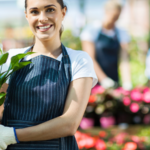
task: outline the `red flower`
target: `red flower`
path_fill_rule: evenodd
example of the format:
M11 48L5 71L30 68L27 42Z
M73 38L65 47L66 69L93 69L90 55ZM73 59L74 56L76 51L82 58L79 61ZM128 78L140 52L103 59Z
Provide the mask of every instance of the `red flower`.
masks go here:
M76 131L75 136L76 140L79 141L81 137L82 133L78 131Z
M96 95L90 95L89 102L90 103L94 103L97 99Z
M101 138L105 138L107 135L108 134L104 131L100 131L99 134L99 135Z
M133 142L127 142L125 145L123 150L136 150L137 148L137 144Z
M87 148L85 149L94 148L94 147L96 143L97 139L98 138L92 137L90 135L82 133L78 131L77 131L75 135L76 140L79 148L80 149Z
M123 104L126 106L130 105L131 101L129 97L124 97L123 100Z
M139 105L136 103L132 103L130 106L130 108L131 112L135 113L139 111Z
M98 139L95 146L96 150L106 150L107 147L106 146L105 142L103 141L104 140Z
M92 137L88 136L85 140L86 140L86 143L85 148L87 149L94 148L94 147L96 143L96 139Z

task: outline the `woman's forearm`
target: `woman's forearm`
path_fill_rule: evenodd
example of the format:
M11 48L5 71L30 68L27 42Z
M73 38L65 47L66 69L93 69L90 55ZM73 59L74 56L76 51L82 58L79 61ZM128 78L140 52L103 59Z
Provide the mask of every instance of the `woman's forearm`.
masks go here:
M22 129L16 129L16 133L19 141L23 142L28 141L38 141L49 140L58 138L62 137L71 136L74 132L72 130L72 124L68 122L66 118L63 116L61 116L56 118L43 123L36 126L26 128Z

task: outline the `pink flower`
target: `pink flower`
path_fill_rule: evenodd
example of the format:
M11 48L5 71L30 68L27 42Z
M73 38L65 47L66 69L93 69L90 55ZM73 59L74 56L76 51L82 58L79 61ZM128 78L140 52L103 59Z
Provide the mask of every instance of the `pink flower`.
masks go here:
M146 92L143 94L143 101L146 103L150 103L150 91Z
M124 89L121 87L117 89L119 92L125 96L128 96L130 93L131 92Z
M103 141L104 140L98 139L95 146L96 150L106 150L107 147L106 146L105 142Z
M113 91L113 96L118 98L122 95L121 94L120 90L117 89Z
M102 94L106 91L105 90L102 86L97 85L92 89L91 93L94 94Z
M80 126L82 129L86 129L90 128L94 126L94 119L90 118L83 118L80 124Z
M146 87L143 89L143 93L148 92L150 91L150 88Z
M106 128L111 126L115 124L115 118L112 116L108 117L101 117L100 119L100 123L103 128Z
M125 145L123 150L136 150L137 148L137 144L133 142L127 142Z
M126 106L130 105L131 101L129 97L124 97L123 100L123 104Z
M134 90L130 93L132 94L130 95L132 100L137 101L141 101L142 99L142 95L143 97L142 92L141 94L138 90Z
M128 134L124 132L123 132L121 133L120 133L113 138L113 141L117 143L118 144L123 144L125 140L128 136Z
M140 142L140 138L137 136L131 136L131 140L136 143L139 143Z
M139 105L136 103L132 103L130 106L130 108L131 112L135 113L139 111Z

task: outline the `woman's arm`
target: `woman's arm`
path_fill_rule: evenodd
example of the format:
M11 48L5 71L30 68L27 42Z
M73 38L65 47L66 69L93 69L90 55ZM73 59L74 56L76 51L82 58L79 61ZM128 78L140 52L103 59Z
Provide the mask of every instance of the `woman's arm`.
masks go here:
M87 52L90 56L92 59L94 64L94 68L97 76L98 77L98 81L101 82L104 78L108 77L107 76L104 72L101 67L98 63L95 58L95 46L93 42L86 41L82 41L82 47L83 51Z
M71 82L69 89L63 114L62 116L58 117L44 123L40 124L36 126L26 128L22 129L16 129L17 136L19 141L40 141L54 139L58 138L63 137L74 135L79 125L85 111L87 105L91 90L92 86L92 78L87 77L85 78L80 78L75 80Z
M86 41L82 41L82 45L83 51L87 52L89 54L93 61L95 71L98 78L98 80L105 89L112 87L116 86L115 85L115 81L114 81L108 77L107 76L102 69L101 66L100 66L95 58L95 44L92 42Z

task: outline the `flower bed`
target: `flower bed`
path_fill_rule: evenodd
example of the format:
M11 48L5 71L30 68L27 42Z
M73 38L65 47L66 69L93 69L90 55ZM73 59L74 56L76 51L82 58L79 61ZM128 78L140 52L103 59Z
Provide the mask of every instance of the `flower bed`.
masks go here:
M149 138L150 132L150 127L148 127L142 126L144 127L136 126L132 126L126 130L122 130L117 127L111 128L106 130L102 130L98 128L93 129L89 130L81 131L77 131L75 135L78 145L79 149L82 150L149 150L150 148L150 136Z
M96 126L100 126L104 128L110 127L112 125L117 125L122 123L133 124L150 124L150 88L146 87L138 87L134 89L131 91L127 91L120 87L116 89L112 89L106 90L100 86L95 86L92 90L91 96L90 96L88 105L83 119L81 122L80 126L82 129L86 129L90 127Z

